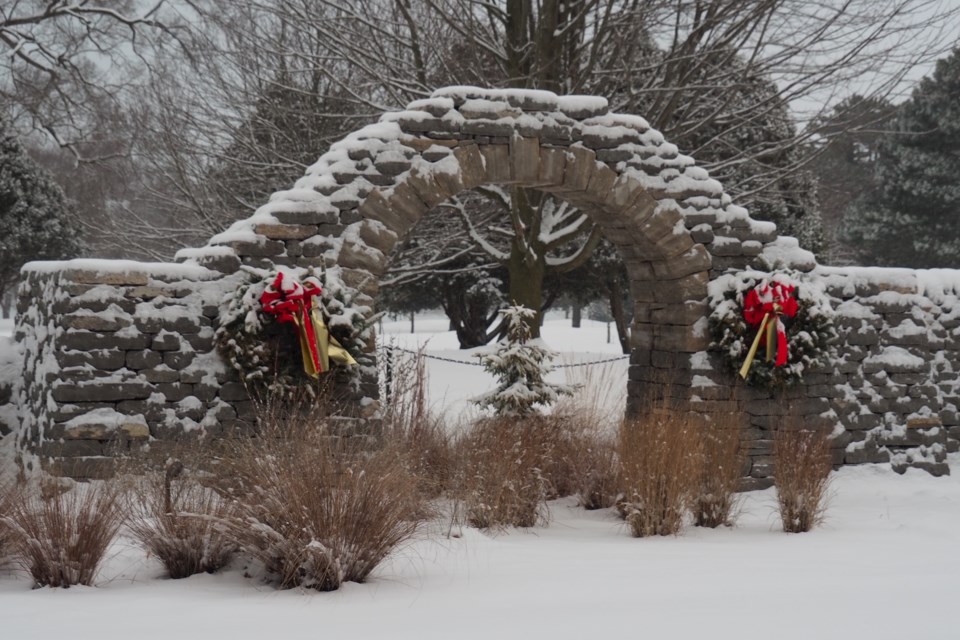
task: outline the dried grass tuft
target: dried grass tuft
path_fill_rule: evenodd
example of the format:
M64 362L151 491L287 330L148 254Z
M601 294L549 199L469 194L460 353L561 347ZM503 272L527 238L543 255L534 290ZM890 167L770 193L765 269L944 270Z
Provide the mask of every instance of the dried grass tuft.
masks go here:
M451 486L456 466L452 442L445 425L441 419L431 414L426 403L426 386L427 380L424 355L422 350L412 357L393 357L391 369L391 395L383 409L383 443L388 448L402 453L418 480L418 486L426 498L435 498Z
M701 425L700 434L702 441L702 451L700 481L692 507L695 525L714 528L724 525L732 525L736 517L739 500L738 490L743 473L744 451L741 444L741 430L738 414L716 414Z
M620 430L618 446L622 498L618 504L618 509L624 517L634 536L675 535L682 529L684 517L697 491L700 466L700 443L699 432L690 414L676 409L666 401L660 401L646 417L624 421Z
M807 429L785 426L777 430L774 435L774 481L777 492L779 511L784 531L790 533L807 532L822 522L825 514L827 493L832 462L829 435L823 429Z
M237 441L222 461L222 488L236 500L237 512L230 529L240 547L262 563L268 578L282 588L304 587L325 591L335 590L345 581L362 582L396 548L416 533L424 510L416 479L403 456L387 447L370 448L363 438L338 437L329 419L312 417L305 407L266 407L261 413L258 437Z
M576 490L579 505L588 510L604 509L614 506L619 489L619 479L618 474L619 464L616 443L611 439L592 433L583 439L575 470Z
M224 567L232 558L238 547L229 534L228 524L234 516L235 509L232 503L200 483L197 478L184 474L184 465L175 460L168 462L165 473L148 473L136 482L132 493L131 518L127 526L133 537L150 553L159 559L171 579L179 579L202 573L213 573Z
M509 418L496 418L479 421L457 444L458 456L462 462L456 494L457 500L461 502L467 523L480 529L497 529L510 526L529 527L548 522L546 501L552 490L542 468L549 462L549 452L545 450L543 437L549 424L536 417L523 419Z
M0 481L0 566L3 566L9 560L12 553L13 539L13 530L6 520L10 515L12 510L12 506L22 487L19 483L13 481L5 482Z
M43 490L39 487L32 487L16 493L4 519L11 533L14 561L30 574L37 586L66 587L73 585L91 585L109 546L123 525L125 513L123 495L118 483L99 483L86 485L77 485L68 490Z

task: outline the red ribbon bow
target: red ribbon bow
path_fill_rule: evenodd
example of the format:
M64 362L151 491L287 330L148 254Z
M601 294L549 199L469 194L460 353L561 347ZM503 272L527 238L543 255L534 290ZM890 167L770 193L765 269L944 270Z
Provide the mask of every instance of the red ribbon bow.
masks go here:
M260 301L264 312L275 316L279 322L295 324L299 333L305 371L311 376L325 371L323 356L315 325L311 317L315 304L314 298L320 295L322 288L308 279L303 285L292 278L285 279L283 272L278 272L277 276L260 297Z
M788 361L789 355L786 328L780 316L795 317L798 311L798 303L794 293L796 287L775 282L752 288L745 296L744 303L743 317L750 326L758 330L758 334L744 367L748 370L757 345L767 343L767 361L772 359L773 346L768 337L772 338L775 330L777 341L775 366L784 366ZM745 372L741 369L741 375L746 376Z

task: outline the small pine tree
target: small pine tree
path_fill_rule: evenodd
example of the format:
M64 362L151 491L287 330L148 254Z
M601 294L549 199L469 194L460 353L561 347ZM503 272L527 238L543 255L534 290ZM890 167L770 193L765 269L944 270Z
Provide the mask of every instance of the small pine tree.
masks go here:
M479 355L487 372L497 377L499 381L496 389L473 400L481 408L492 407L498 415L515 416L527 416L535 412L535 405L549 405L563 395L570 395L575 390L573 386L546 382L544 378L553 368L551 364L555 354L538 339L531 339L529 323L537 316L534 310L516 304L501 311L505 318L507 329L507 336L498 343L495 351Z

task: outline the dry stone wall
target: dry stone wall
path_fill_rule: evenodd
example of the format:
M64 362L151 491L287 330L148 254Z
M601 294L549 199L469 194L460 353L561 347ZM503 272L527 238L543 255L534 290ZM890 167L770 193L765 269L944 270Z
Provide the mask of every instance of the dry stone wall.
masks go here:
M252 411L251 404L213 349L213 328L224 286L230 281L223 274L192 265L138 263L123 261L76 260L67 262L31 263L24 268L19 293L16 335L23 375L15 386L19 442L46 464L51 472L81 478L96 478L111 475L115 456L135 446L148 445L155 448L193 434L221 435L239 416Z
M827 398L831 403L825 417L835 418L845 431L838 439L845 463L891 461L896 469L917 466L936 474L950 473L945 461L946 452L960 449L960 421L957 414L960 403L960 271L845 268L820 267L817 272L835 301L841 334L836 357L827 371L814 373L808 381L808 395Z
M824 367L805 371L801 385L776 392L743 386L717 355L705 351L691 355L694 408L704 412L734 412L741 416L748 459L744 471L749 487L762 488L773 483L773 433L778 426L790 424L829 429L833 436L834 461L836 465L887 462L901 472L913 466L937 475L949 473L945 455L960 448L960 270L921 270L817 266L808 276L812 286L822 286L831 299L839 335L829 361Z

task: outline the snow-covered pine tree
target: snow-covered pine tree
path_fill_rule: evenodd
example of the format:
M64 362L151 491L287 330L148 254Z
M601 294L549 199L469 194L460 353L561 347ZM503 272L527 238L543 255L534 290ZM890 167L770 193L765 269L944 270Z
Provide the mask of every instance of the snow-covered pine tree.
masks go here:
M16 282L21 266L27 261L41 259L56 259L75 255L79 250L77 234L68 221L68 207L63 191L46 172L28 157L4 116L0 113L0 298Z
M850 207L844 217L841 229L842 238L857 251L863 264L925 268L956 267L960 264L960 140L960 47L949 56L939 61L932 76L924 78L914 90L910 100L901 105L895 126L896 133L888 136L880 143L873 188Z
M526 416L536 412L536 405L548 406L563 395L571 395L575 387L568 385L549 383L544 378L553 368L551 364L555 354L538 338L532 340L528 323L537 316L534 311L521 305L513 305L502 310L507 327L507 336L498 343L495 350L480 355L481 361L487 372L499 378L496 389L473 400L478 406L493 408L498 415L515 416Z

